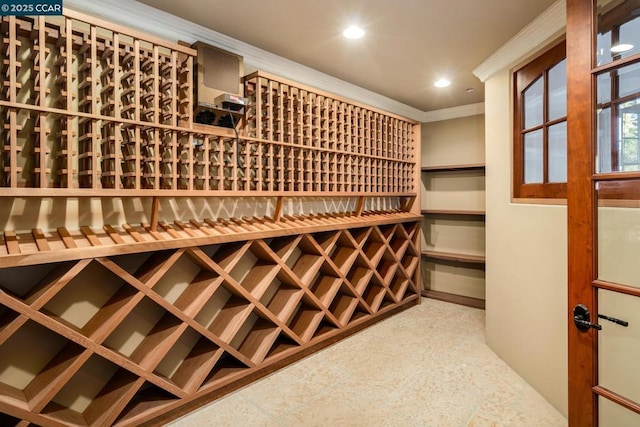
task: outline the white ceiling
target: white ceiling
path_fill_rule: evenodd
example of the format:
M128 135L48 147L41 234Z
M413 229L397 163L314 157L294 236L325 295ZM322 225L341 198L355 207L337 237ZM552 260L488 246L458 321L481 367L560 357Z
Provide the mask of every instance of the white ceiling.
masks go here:
M429 111L481 102L485 99L483 85L472 73L473 69L552 4L554 0L269 0L141 0L141 2L320 71L424 111ZM342 29L351 23L359 23L367 33L362 40L346 40L341 35ZM436 89L431 83L442 76L447 76L453 83L448 89Z

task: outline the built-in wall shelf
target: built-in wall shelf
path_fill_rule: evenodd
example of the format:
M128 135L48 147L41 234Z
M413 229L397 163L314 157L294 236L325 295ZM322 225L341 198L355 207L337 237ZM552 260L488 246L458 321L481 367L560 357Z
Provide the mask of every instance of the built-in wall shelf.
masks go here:
M470 297L443 292L436 291L430 290L424 290L420 293L424 297L438 300L467 306L480 309L485 309L485 300Z
M420 211L424 215L449 215L472 216L485 217L485 211L475 210L464 210L442 209L425 209Z
M424 258L429 258L438 260L451 261L463 263L474 264L485 264L485 255L477 255L458 253L447 252L433 251L422 251L421 254Z
M425 163L421 165L422 201L421 208L424 246L421 252L423 285L422 296L472 307L484 308L485 280L485 177L483 117L465 117L424 124L421 156Z
M464 164L452 165L430 166L422 166L421 169L422 172L440 172L453 171L476 170L485 170L485 163L477 163L475 164Z

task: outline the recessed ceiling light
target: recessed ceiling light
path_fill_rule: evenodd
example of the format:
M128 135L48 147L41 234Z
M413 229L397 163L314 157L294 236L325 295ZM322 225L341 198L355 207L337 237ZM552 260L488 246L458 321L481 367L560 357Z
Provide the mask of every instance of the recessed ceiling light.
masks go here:
M466 91L464 92L469 93L474 92L475 89L473 88L468 88L464 90Z
M434 86L440 88L444 88L450 86L451 82L449 80L445 79L440 79L435 82L434 81Z
M617 53L615 54L626 52L633 49L635 45L622 43L623 44L618 44L611 47L610 50L613 53Z
M347 28L342 32L343 36L349 39L356 39L364 37L365 31L361 28L357 26L353 25Z

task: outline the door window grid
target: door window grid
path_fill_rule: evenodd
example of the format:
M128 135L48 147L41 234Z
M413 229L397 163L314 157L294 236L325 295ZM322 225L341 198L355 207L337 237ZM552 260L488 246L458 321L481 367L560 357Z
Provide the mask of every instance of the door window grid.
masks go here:
M637 89L640 81L640 64L636 63L608 71L597 76L597 103L596 107L597 123L597 173L624 172L633 172L640 171L640 134L638 130L640 110L640 93ZM635 89L631 88L635 85Z
M565 45L563 41L514 73L515 84L514 175L513 193L515 198L566 198L567 161L566 144L566 74Z

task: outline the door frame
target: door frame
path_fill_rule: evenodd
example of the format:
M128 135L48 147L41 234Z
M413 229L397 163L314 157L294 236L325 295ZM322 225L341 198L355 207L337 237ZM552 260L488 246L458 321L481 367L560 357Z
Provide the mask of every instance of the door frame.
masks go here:
M568 329L568 413L570 426L585 427L597 425L597 398L593 391L597 378L596 363L597 333L593 328L583 333L575 327L573 320L573 308L578 304L585 304L592 313L597 313L596 291L592 284L596 274L595 233L595 200L593 178L594 167L593 143L594 117L592 108L593 102L593 79L591 74L593 61L593 0L567 0L567 22L566 31L567 53L567 130L568 172L567 197L568 231L568 305L567 309Z
M598 425L598 400L601 396L640 415L640 405L598 384L598 341L597 330L590 328L586 331L580 331L573 323L573 307L582 303L593 313L592 322L597 322L598 308L597 293L600 288L631 295L640 298L640 292L638 288L598 279L597 264L597 208L595 186L597 182L626 180L626 197L637 198L640 173L614 172L595 174L595 100L596 76L632 64L640 64L640 53L595 68L595 0L567 0L567 114L568 184L567 189L568 223L568 367L569 425L578 427Z

